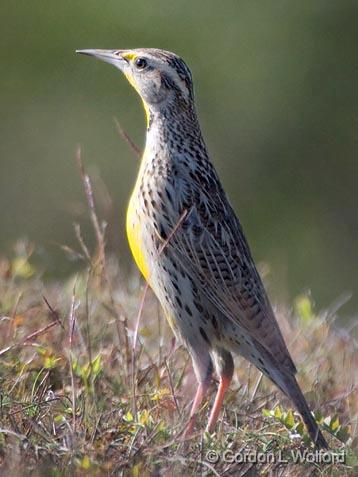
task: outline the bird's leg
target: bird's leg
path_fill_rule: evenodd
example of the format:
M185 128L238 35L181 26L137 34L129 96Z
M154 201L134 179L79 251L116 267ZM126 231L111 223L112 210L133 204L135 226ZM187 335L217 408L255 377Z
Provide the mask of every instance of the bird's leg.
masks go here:
M219 385L212 410L211 412L206 430L211 433L212 433L215 427L222 405L225 393L231 381L232 376L229 377L225 376L221 376Z
M200 382L197 389L194 399L190 414L190 418L184 435L185 437L189 437L193 431L196 418L196 415L205 396L209 387L210 379L206 379L204 382Z
M225 393L232 379L234 370L234 363L231 354L223 348L215 350L214 354L215 364L217 372L220 377L219 387L218 388L213 407L210 414L208 424L206 430L211 433L214 429L221 409Z

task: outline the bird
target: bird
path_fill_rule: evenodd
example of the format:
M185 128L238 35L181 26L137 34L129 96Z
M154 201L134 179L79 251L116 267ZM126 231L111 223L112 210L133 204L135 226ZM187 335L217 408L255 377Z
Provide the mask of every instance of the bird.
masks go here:
M328 448L327 443L310 409L295 377L297 370L286 345L262 281L256 267L241 224L222 185L203 138L195 104L192 73L182 58L174 53L154 47L112 50L95 49L75 50L81 54L88 55L111 64L121 71L140 96L146 115L146 142L136 182L127 208L126 221L127 238L136 264L159 301L170 326L178 340L185 345L190 355L198 385L184 436L192 436L196 423L196 417L207 394L215 371L220 380L206 429L210 434L215 431L226 391L232 379L234 371L233 355L240 355L254 365L290 399L302 417L311 438L317 448Z

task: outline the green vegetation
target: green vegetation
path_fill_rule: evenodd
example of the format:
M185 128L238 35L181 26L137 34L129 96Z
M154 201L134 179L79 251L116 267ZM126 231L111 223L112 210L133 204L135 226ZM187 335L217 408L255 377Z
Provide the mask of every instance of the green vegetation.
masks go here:
M153 295L145 291L137 274L126 277L116 257L106 254L104 227L97 217L90 180L82 167L81 172L97 244L92 254L78 226L76 232L78 247L74 250L66 248L67 254L78 259L77 273L69 279L45 284L41 272L32 263L33 246L25 242L17 242L13 255L0 259L0 474L13 476L120 475L140 476L159 475L268 475L273 471L285 476L318 475L354 475L358 462L352 448L357 444L356 427L357 410L355 344L350 334L336 325L337 309L316 312L309 294L298 297L292 310L283 307L277 309L277 316L300 372L299 380L334 453L338 455L345 451L345 463L294 463L295 451L313 450L298 415L290 409L290 403L255 369L243 360L238 360L234 382L226 398L224 415L214 435L203 434L210 403L206 403L198 419L198 433L188 442L182 440L195 382L186 351L175 343ZM232 461L212 463L208 457L228 453L259 451L280 456L288 462L242 463ZM138 319L138 336L135 340Z

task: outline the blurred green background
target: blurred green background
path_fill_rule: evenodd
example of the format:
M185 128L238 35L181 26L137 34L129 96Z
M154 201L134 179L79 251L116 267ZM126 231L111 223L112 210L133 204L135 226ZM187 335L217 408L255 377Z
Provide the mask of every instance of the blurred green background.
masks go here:
M183 56L193 71L199 113L211 155L243 224L256 260L268 264L270 293L276 299L290 300L309 287L318 306L328 306L344 292L351 291L354 295L344 311L351 316L358 311L358 216L357 212L358 194L358 69L357 36L358 2L341 0L261 1L249 0L203 1L135 0L19 1L3 1L1 6L0 147L0 253L9 254L16 238L27 237L38 246L36 258L50 277L67 275L79 266L67 259L59 244L76 245L72 222L80 222L87 240L93 236L89 226L82 186L74 159L77 143L82 145L85 164L96 178L99 207L109 222L109 244L129 269L131 263L123 226L126 205L138 168L138 161L117 133L113 117L117 118L139 145L143 145L145 124L140 100L117 70L100 62L73 54L76 48L108 48L157 47L172 50ZM110 211L103 207L100 177L114 200Z

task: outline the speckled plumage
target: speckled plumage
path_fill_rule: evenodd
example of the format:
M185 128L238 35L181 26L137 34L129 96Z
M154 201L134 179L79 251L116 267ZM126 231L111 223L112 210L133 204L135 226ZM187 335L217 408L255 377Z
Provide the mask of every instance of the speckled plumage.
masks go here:
M145 58L147 65L147 76L134 70L133 76L126 68L125 73L142 97L147 113L147 133L145 150L136 184L130 200L127 215L127 234L137 264L159 300L176 336L185 343L191 356L199 387L192 413L193 417L202 399L214 369L225 384L214 406L214 413L209 422L209 430L215 423L225 389L232 376L233 368L232 352L240 354L255 365L291 399L301 414L317 447L326 447L326 443L315 422L295 378L296 369L286 346L238 219L222 187L203 140L195 108L191 72L182 59L172 53L154 49L113 51L124 58Z

